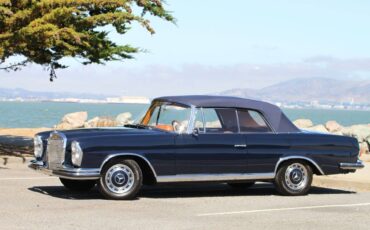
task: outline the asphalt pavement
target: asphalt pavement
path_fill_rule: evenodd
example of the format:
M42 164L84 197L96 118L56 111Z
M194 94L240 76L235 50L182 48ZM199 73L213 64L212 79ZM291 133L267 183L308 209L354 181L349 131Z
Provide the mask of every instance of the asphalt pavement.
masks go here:
M64 189L57 178L46 176L28 169L26 164L16 163L11 163L6 165L0 165L0 229L149 229L277 229L369 229L370 223L370 192L357 192L353 190L314 187L309 195L298 197L286 197L278 195L271 184L260 183L247 190L234 190L223 184L206 185L197 184L168 185L153 187L144 187L137 200L129 201L113 201L103 199L96 189L88 193L75 193Z

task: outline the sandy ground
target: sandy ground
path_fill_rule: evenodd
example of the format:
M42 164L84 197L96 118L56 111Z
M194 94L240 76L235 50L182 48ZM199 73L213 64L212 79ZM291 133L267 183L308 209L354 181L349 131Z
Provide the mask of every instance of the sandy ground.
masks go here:
M217 229L335 229L369 229L370 223L370 192L359 192L355 190L313 187L309 195L298 197L286 197L278 195L271 184L260 183L247 190L234 190L223 184L210 185L198 184L156 186L143 188L139 195L138 199L131 201L116 201L104 200L95 188L87 193L75 193L64 189L57 178L46 176L28 169L26 165L13 159L6 165L0 165L0 229L125 229Z
M344 174L340 174L325 176L316 176L314 179L314 185L319 186L330 187L335 188L354 189L357 191L370 191L370 162L364 162L365 166L365 168L358 170L354 173ZM368 160L368 158L365 159Z
M48 128L45 127L41 128L0 128L0 135L15 136L28 137L33 138L35 134L41 132L49 130L51 130L51 128Z

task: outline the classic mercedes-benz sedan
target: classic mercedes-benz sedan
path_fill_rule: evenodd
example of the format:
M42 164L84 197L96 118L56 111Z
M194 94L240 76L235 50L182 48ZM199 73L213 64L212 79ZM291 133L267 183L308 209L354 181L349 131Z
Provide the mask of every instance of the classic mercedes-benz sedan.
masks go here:
M175 96L154 99L150 107L138 123L116 128L80 129L65 131L55 131L39 133L34 137L35 159L30 163L30 168L43 171L51 175L59 177L63 185L70 190L87 191L97 185L101 194L110 199L133 199L144 185L153 185L159 183L200 182L209 182L226 183L234 189L244 189L253 185L256 181L273 182L280 193L284 195L302 195L308 193L311 186L313 174L324 175L354 172L364 166L358 158L359 146L356 139L349 137L302 131L295 126L277 106L264 102L233 97L209 96Z

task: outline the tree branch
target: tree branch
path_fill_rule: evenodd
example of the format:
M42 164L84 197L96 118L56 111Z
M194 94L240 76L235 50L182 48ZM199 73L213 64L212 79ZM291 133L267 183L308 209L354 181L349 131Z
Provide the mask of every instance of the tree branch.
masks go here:
M29 60L25 60L17 63L11 63L7 66L3 67L1 67L1 63L2 64L5 62L0 62L0 70L9 71L16 71L21 69L21 68L26 66L29 62Z

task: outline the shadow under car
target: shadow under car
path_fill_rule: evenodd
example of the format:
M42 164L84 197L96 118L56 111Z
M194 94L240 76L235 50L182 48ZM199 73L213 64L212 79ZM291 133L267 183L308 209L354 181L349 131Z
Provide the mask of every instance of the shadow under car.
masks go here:
M248 197L253 196L262 196L279 195L272 184L268 183L258 183L251 187L246 189L234 189L225 184L165 184L154 186L143 186L138 195L138 199L145 197L146 198L160 199L165 198L185 198L208 197L223 197L244 196ZM62 186L38 186L27 188L31 191L58 198L65 199L87 200L92 199L104 199L104 197L100 195L96 187L88 192L74 192L68 190ZM312 187L309 194L351 194L356 193L353 191L319 187Z

